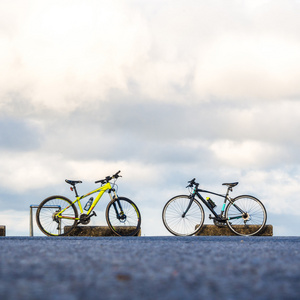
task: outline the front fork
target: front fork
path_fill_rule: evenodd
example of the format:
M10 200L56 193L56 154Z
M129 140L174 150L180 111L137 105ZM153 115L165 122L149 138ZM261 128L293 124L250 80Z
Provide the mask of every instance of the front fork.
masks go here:
M186 209L182 215L182 218L184 218L191 207L192 204L194 200L194 194L189 196L190 197L190 201Z
M112 204L115 210L116 215L117 219L121 221L122 220L126 220L126 215L125 215L121 204L119 200L119 198L115 191L116 190L112 188L112 189L108 191L109 195L111 199L111 201L115 201ZM113 196L112 194L113 192Z

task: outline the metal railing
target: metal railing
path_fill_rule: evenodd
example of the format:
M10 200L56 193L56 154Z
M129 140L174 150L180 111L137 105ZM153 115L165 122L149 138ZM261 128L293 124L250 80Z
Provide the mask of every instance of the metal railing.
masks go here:
M30 236L33 236L33 208L38 208L39 206L40 205L36 205L32 204L34 205L30 205ZM50 208L59 209L60 211L61 207L62 206L54 205L46 205L42 207L45 208ZM57 233L61 234L61 227L59 223L59 232Z

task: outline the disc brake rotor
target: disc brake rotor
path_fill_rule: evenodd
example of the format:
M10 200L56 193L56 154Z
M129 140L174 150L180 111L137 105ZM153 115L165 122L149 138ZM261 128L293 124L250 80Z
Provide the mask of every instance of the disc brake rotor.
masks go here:
M127 219L127 217L124 213L122 214L121 214L119 218L118 218L120 222L125 223Z

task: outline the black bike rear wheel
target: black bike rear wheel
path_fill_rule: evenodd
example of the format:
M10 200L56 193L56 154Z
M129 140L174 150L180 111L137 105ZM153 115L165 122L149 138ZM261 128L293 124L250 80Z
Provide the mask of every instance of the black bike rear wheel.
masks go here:
M225 216L228 220L227 219L227 224L231 231L238 235L244 236L248 236L257 235L264 229L266 223L267 217L266 209L260 200L252 196L244 195L237 197L233 199L233 203L228 204L225 210ZM239 210L240 208L244 213L243 215Z
M106 209L106 217L107 223L110 228L116 235L121 236L133 236L138 234L140 229L141 221L141 216L139 210L132 200L122 197L118 197L117 199L113 199L108 205Z
M163 208L162 217L163 222L167 230L174 235L179 236L189 236L194 234L201 230L204 220L204 212L203 208L199 202L194 198L190 208L185 215L184 215L190 203L190 197L186 195L181 195L173 198L168 201Z
M36 214L36 218L37 224L41 231L45 234L49 236L59 236L66 235L72 231L78 222L78 212L76 208L68 198L61 196L51 196L42 201L37 210ZM57 217L56 214L65 209L66 209L62 214L62 218Z

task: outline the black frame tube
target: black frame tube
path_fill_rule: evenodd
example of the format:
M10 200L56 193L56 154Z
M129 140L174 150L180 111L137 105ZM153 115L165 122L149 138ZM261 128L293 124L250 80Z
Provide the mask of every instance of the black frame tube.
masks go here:
M197 195L198 197L205 205L214 215L216 218L217 219L223 218L223 214L225 210L224 211L222 210L219 216L214 209L210 207L210 206L208 203L202 196L199 192L202 192L211 194L224 198L224 204L226 204L227 200L233 205L235 206L237 210L239 210L243 215L245 212L237 206L236 206L232 200L231 202L231 198L228 197L231 187L228 187L226 194L220 194L213 192L201 189L196 188L198 189L194 192L194 195ZM241 217L234 217L235 219ZM187 210L185 213L189 210L187 208ZM190 205L189 206L190 208Z
M219 218L219 216L213 208L211 208L207 201L204 199L198 191L197 189L196 195L198 196L198 197L205 205L214 215L218 220ZM217 195L221 197L224 197L224 195L221 195L211 192L206 191L209 193ZM199 190L203 192L205 191L203 190Z

